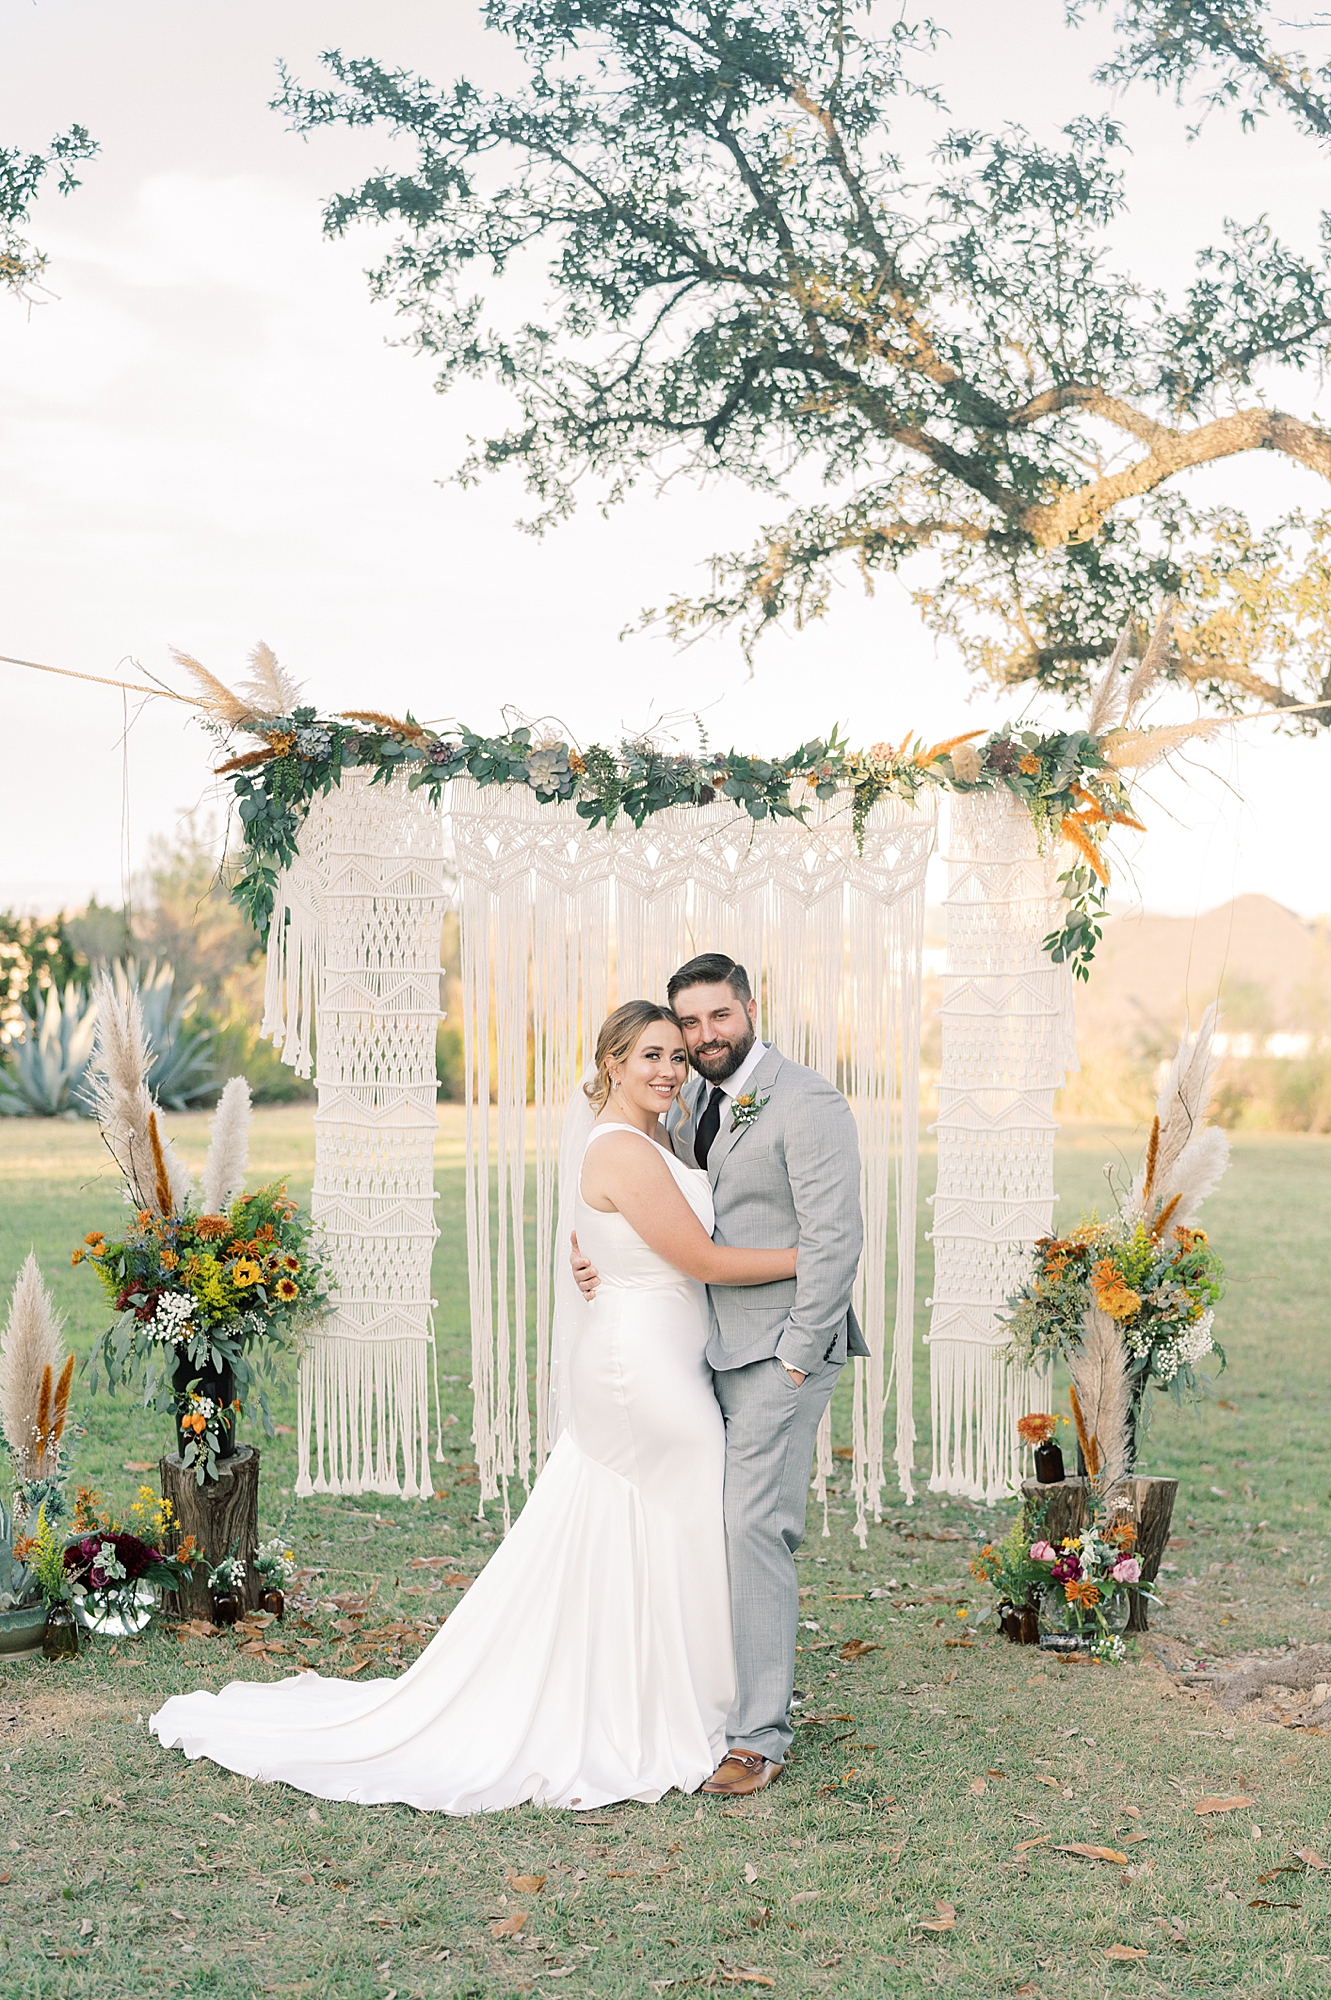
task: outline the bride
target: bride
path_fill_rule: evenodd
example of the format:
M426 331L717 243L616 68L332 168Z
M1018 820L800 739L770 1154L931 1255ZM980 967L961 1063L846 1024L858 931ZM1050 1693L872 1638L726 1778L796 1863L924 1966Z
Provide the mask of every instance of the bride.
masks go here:
M562 1278L553 1376L557 1423L567 1423L514 1528L426 1650L399 1679L353 1684L308 1673L274 1684L230 1683L218 1696L202 1691L169 1699L149 1722L162 1744L259 1780L284 1782L319 1797L467 1814L532 1803L578 1810L696 1790L724 1757L734 1678L722 1503L725 1433L704 1351L709 1333L705 1285L759 1285L793 1277L797 1251L715 1246L709 1180L668 1151L660 1125L689 1073L685 1044L672 1012L649 1001L631 1001L609 1016L597 1037L595 1079L585 1087L595 1121L584 1143L570 1112L572 1187L561 1191L561 1236L568 1233L571 1207L580 1244L600 1271L600 1292L589 1305Z

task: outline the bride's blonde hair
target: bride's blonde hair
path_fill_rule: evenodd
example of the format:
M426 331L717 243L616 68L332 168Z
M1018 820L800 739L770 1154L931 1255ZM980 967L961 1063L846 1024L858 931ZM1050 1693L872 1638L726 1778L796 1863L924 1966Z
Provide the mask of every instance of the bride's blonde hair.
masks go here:
M608 1064L625 1060L645 1030L654 1022L667 1022L678 1030L678 1021L670 1008L645 1000L633 1000L620 1005L602 1023L595 1046L595 1077L583 1087L594 1111L599 1114L609 1099L612 1087Z

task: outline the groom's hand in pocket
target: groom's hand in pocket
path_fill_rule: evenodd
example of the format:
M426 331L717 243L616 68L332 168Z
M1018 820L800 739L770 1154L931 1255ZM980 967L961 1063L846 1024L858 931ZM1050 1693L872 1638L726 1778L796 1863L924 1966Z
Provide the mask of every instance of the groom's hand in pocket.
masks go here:
M576 1232L571 1234L571 1266L575 1280L584 1298L590 1302L595 1297L599 1284L599 1274L591 1260L584 1256L579 1247Z

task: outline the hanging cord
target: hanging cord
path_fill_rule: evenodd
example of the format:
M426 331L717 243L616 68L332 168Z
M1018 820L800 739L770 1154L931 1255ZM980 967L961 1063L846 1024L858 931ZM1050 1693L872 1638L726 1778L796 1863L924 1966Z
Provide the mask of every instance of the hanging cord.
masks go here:
M203 707L204 703L197 698L179 693L161 684L150 686L124 682L118 679L92 675L12 656L0 655L0 663L17 665L86 682L114 687L151 696L155 695L189 705Z

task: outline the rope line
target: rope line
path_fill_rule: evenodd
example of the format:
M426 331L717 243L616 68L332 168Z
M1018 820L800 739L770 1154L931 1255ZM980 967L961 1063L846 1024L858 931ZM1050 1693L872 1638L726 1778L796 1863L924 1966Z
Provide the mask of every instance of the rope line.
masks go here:
M202 701L159 686L151 687L74 671L11 656L0 655L0 663L20 665L37 670L83 681L171 699L193 706L205 706Z

